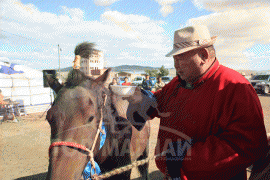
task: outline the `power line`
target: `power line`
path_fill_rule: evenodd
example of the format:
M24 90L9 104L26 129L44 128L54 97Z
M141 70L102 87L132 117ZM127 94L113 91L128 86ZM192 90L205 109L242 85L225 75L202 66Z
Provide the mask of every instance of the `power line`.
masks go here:
M4 30L0 30L0 31L13 36L19 37L23 39L27 39L26 40L38 42L44 44L49 44L53 45L51 43L47 43L43 41L42 43L41 39L37 39L32 37L27 37L25 36L12 33L9 32Z

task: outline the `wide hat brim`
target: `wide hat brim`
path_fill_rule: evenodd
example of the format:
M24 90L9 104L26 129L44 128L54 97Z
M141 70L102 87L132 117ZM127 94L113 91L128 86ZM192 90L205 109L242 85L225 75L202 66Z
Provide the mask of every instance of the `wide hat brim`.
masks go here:
M204 48L210 46L214 44L217 38L217 36L213 36L212 38L211 36L211 39L207 41L202 40L201 42L204 42L200 44L200 42L198 45L194 46L190 46L182 48L176 48L174 45L174 49L165 56L168 57L169 57L177 55L193 50L201 48Z

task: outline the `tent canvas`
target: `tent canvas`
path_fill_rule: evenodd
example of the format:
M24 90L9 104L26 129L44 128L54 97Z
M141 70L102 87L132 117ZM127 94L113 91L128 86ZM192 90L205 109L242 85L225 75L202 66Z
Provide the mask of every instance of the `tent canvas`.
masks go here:
M19 65L6 63L0 61L0 88L5 98L9 98L13 101L17 101L21 103L20 105L24 106L27 113L42 112L46 111L46 110L54 100L52 89L43 87L43 74L41 71L35 70L23 65Z

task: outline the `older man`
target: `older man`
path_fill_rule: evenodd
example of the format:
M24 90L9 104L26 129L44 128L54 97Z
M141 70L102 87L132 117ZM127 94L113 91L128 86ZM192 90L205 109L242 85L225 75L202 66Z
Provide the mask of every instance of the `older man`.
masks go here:
M213 47L216 37L211 37L206 26L191 26L175 31L173 50L166 56L173 56L175 68L178 75L160 91L156 92L154 95L150 95L142 90L137 90L134 96L128 98L130 103L127 115L129 120L139 129L142 127L137 124L143 124L145 120L160 116L160 127L158 137L158 142L156 148L156 155L161 154L165 151L166 156L160 156L156 159L156 163L161 172L174 179L219 180L246 180L246 168L259 159L264 157L267 151L267 140L261 104L255 91L248 81L239 73L220 64L216 56L214 47ZM152 99L156 98L156 102Z

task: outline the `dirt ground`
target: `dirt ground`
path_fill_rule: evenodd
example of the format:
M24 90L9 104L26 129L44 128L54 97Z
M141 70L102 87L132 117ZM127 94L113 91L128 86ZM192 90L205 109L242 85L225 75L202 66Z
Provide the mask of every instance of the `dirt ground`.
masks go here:
M49 125L45 119L46 113L39 113L35 114L31 114L26 116L21 116L18 123L9 122L5 122L0 125L0 180L8 180L15 179L20 180L45 179L48 165L48 148L50 144L50 129ZM267 133L270 133L270 95L267 96L259 95L263 109L265 118L265 124ZM153 155L153 151L155 146L157 133L158 129L159 119L154 119L156 120L151 121L151 128L150 151L150 156ZM153 160L150 164L149 175L151 179L163 179L161 173L157 169ZM132 179L138 179L138 173L135 168L132 172Z

